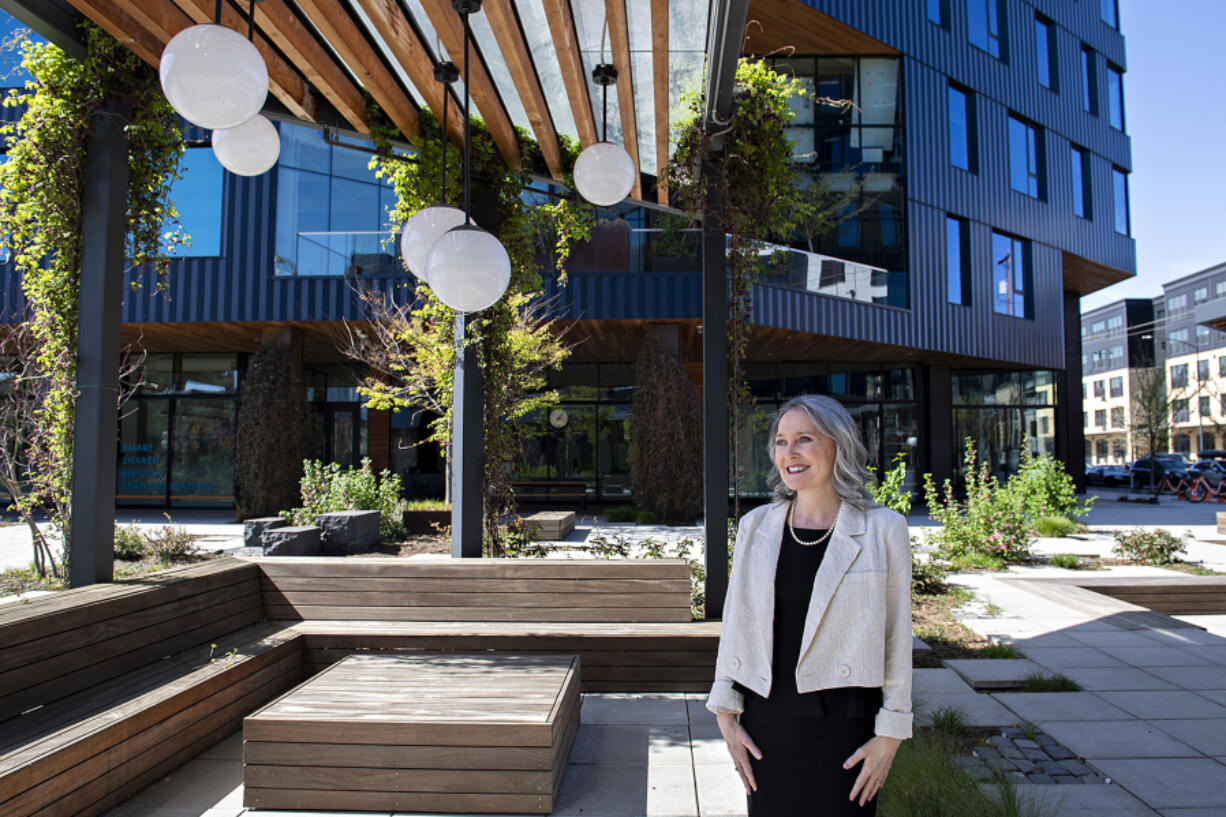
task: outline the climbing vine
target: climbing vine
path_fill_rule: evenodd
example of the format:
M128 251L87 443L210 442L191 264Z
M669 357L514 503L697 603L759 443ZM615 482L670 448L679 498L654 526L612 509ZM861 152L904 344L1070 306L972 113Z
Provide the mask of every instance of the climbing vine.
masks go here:
M183 150L180 123L161 92L157 72L98 27L82 24L87 56L75 61L54 45L21 39L22 64L32 77L24 88L11 90L2 104L22 111L20 119L0 127L9 159L0 169L0 248L20 276L30 342L21 347L35 365L17 369L41 384L45 399L32 409L35 432L28 440L26 490L12 501L23 514L40 505L47 507L54 536L64 542L68 537L76 386L76 355L82 246L82 212L86 165L86 141L95 114L120 117L129 146L126 257L133 268L152 264L162 283L168 268L170 250L186 238L177 230L164 234L164 226L177 215L169 201L170 186L177 173Z
M588 204L533 192L528 173L510 168L481 121L472 120L472 174L486 196L497 202L498 237L511 258L511 280L506 295L490 308L467 317L465 345L475 348L484 379L484 539L487 553L502 556L506 539L499 522L515 505L508 474L522 447L522 418L556 404L557 394L545 389L547 373L560 367L570 351L541 298L542 282L539 265L547 258L565 283L563 265L574 245L589 238L593 212ZM439 444L450 459L455 348L454 311L438 300L427 286L416 286L407 304L400 307L393 296L367 289L362 295L372 324L366 332L352 328L347 353L367 364L369 373L359 389L372 409L429 409L437 414L428 439ZM443 134L437 120L423 111L420 140L412 157L395 157L380 128L372 127L371 133L381 154L373 162L377 175L390 181L398 201L388 216L393 224L403 224L418 210L439 202ZM448 204L463 208L461 151L453 145L448 148ZM533 160L535 146L522 131L518 133L527 164ZM567 166L572 166L578 147L563 139Z
M807 93L801 82L756 58L739 59L735 80L734 109L729 121L714 135L722 139L722 150L703 128L705 97L699 92L690 93L687 108L675 130L676 149L669 167L669 187L675 202L694 219L701 218L708 191L715 193L721 204L723 229L728 235L729 292L728 347L730 437L730 464L734 489L734 520L739 514L741 461L748 455L738 443L738 431L754 419L754 403L744 368L751 336L752 296L755 281L785 261L784 251L771 252L772 248L806 239L811 248L813 238L855 214L859 188L844 192L831 192L821 178L801 178L785 128L794 116L790 101ZM850 102L816 97L815 104L846 108ZM704 176L703 165L710 165L710 176Z

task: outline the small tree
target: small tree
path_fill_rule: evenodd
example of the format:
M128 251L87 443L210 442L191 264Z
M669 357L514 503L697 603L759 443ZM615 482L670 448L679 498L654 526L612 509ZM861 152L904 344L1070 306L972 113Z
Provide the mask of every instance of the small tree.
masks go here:
M307 403L303 378L290 350L286 345L274 342L261 345L252 358L247 372L239 388L234 467L236 509L240 519L272 515L293 505L297 501L301 463L307 452L310 408Z
M636 365L630 437L631 476L637 503L643 510L652 511L662 522L690 524L702 513L703 456L701 446L695 443L702 439L701 401L697 387L676 355L659 339L649 336L641 349Z
M1131 429L1134 434L1140 436L1145 444L1145 454L1152 455L1164 449L1169 437L1171 418L1171 400L1166 387L1165 376L1162 368L1148 368L1137 371L1131 393ZM1154 473L1150 470L1151 482Z

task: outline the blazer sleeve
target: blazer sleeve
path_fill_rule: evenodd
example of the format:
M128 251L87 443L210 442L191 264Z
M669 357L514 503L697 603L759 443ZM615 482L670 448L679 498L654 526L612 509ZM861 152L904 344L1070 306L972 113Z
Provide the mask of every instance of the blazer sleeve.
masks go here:
M883 698L883 705L875 720L876 735L905 739L912 736L913 717L911 696L912 680L911 553L909 533L905 518L900 516L890 526L885 538L887 562L887 604Z
M724 671L726 646L735 639L731 632L739 625L740 619L736 605L745 559L741 555L748 546L750 536L747 513L738 523L736 542L726 595L716 662L716 676L706 704L707 709L715 713L724 712L738 714L744 710L744 695L733 688L733 679Z

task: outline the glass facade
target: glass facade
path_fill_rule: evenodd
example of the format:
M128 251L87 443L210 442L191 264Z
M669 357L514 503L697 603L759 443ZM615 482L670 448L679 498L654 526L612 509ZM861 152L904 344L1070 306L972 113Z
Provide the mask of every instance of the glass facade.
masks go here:
M1130 229L1128 194L1128 185L1126 173L1117 168L1112 169L1112 181L1114 212L1114 229L1117 234L1129 235Z
M1023 318L1032 318L1032 278L1029 242L997 232L992 233L993 283L993 308L996 313Z
M189 148L185 151L180 168L180 177L172 182L170 198L179 215L178 223L189 239L191 245L179 247L175 255L179 257L216 257L222 254L223 187L224 170L218 162L211 148ZM173 221L163 225L163 232L173 231L175 227Z
M973 112L973 98L969 92L950 84L948 91L949 121L949 148L951 164L968 171L975 172L975 150Z
M946 261L948 297L949 302L964 305L971 305L972 299L969 241L969 226L967 220L947 215L946 222Z
M1070 150L1073 211L1076 216L1088 219L1092 218L1091 199L1091 190L1089 160L1087 153L1074 145Z
M1094 115L1098 115L1098 97L1095 65L1096 61L1094 51L1083 44L1080 52L1083 107L1085 111Z
M948 0L926 0L926 9L927 19L931 22L943 27L947 27L948 5Z
M361 150L372 145L359 139L341 139L348 147L326 143L321 130L283 123L279 124L282 146L277 168L275 266L276 275L321 276L399 274L400 270L386 213L395 203L394 191L369 168L371 155Z
M1109 109L1109 119L1111 127L1121 131L1125 130L1124 117L1124 107L1122 81L1122 71L1114 66L1108 65L1107 74Z
M968 38L971 44L999 59L1004 59L1003 32L1005 28L1003 17L1003 3L998 0L967 0L967 16Z
M1042 135L1035 126L1011 115L1008 120L1009 161L1011 189L1036 198L1045 198L1044 170L1045 164L1042 149Z
M1037 77L1039 84L1053 90L1057 90L1057 69L1056 50L1054 36L1054 29L1050 22L1044 18L1036 15L1034 30L1035 36Z
M955 458L956 468L961 472L963 451L967 437L976 442L978 462L988 464L990 472L1002 481L1017 470L1022 445L1027 441L1032 453L1055 455L1055 399L1057 372L1041 370L1029 372L957 373L952 376Z

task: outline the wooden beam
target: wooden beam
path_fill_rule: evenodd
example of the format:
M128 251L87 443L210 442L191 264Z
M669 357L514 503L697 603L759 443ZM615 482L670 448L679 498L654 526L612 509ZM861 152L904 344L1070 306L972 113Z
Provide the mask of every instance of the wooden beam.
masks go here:
M534 132L549 171L554 179L561 180L563 175L562 158L557 134L533 63L528 48L509 0L486 0L484 8Z
M898 55L897 50L803 3L792 0L751 0L748 12L748 19L758 24L749 26L742 54L766 54L787 48L797 55L833 54L863 54Z
M669 92L670 85L669 66L669 0L651 0L652 55L653 71L657 190L658 203L668 205L667 167L669 158L670 130L670 115Z
M68 0L72 6L118 41L126 46L142 59L154 67L158 66L165 42L158 39L110 0Z
M634 182L630 195L634 199L642 200L641 178L633 81L628 34L628 24L624 0L606 0L606 19L614 65L618 73L617 86L622 129L623 147L632 159L635 169Z
M199 22L213 22L212 4L205 19L195 19L169 2L138 2L134 0L113 0L112 4L152 35L159 43L156 60L150 63L156 67L160 61L161 52L167 42L181 31ZM257 38L255 44L264 60L269 76L269 91L297 116L313 119L317 104L302 76L280 58L263 38ZM231 8L224 8L222 24L242 33L246 32L246 21Z
M568 0L542 0L581 144L585 148L598 141L586 75L578 45L576 31Z
M414 105L402 90L396 80L380 60L373 45L359 29L347 9L337 0L297 0L297 6L308 17L324 38L353 73L408 141L416 142L420 133L418 114Z
M482 60L478 58L475 40L469 45L472 49L469 62L470 76L467 89L501 154L513 168L518 169L522 166L522 156L514 128ZM421 0L423 7L452 62L463 71L464 51L464 36L462 19L455 11L448 0Z
M360 5L392 52L392 56L400 63L436 118L441 120L445 89L433 76L434 63L426 46L421 40L407 18L398 0L357 0ZM456 144L463 144L463 126L462 117L457 105L451 104L448 110L447 132Z

